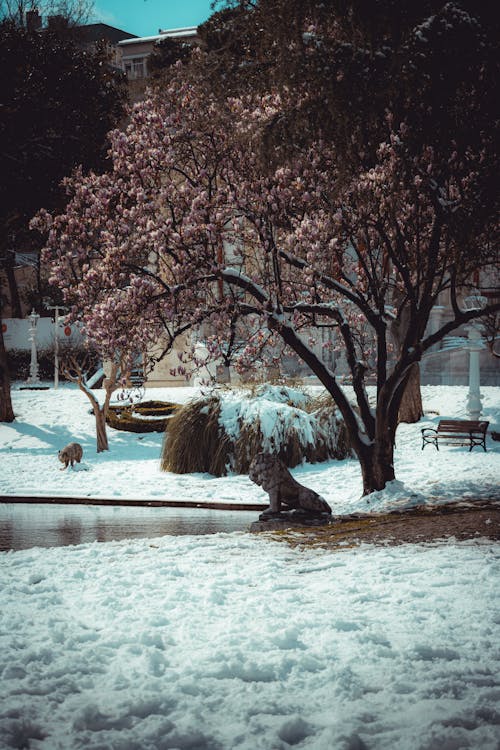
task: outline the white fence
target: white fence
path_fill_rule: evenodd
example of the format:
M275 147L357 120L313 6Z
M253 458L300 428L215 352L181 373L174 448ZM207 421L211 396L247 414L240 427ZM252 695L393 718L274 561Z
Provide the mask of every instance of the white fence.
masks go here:
M30 319L5 318L1 321L5 346L7 350L31 350L31 341L29 337L30 325ZM55 322L53 318L39 318L36 327L36 345L38 350L53 349L56 337ZM57 334L59 345L69 344L75 346L82 344L83 338L77 326L73 324L69 326L59 319Z

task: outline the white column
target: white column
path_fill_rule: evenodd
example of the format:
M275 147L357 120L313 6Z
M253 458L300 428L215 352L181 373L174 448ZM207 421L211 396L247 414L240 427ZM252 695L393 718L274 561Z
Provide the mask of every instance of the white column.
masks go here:
M40 383L40 380L38 372L37 354L36 343L36 330L39 316L33 308L29 318L29 325L30 325L28 337L31 343L30 375L26 382L31 385L35 385Z
M480 389L480 374L479 353L483 347L482 338L480 331L476 325L471 324L468 331L469 347L469 388L467 400L467 412L470 418L474 420L478 420L482 412L482 405Z

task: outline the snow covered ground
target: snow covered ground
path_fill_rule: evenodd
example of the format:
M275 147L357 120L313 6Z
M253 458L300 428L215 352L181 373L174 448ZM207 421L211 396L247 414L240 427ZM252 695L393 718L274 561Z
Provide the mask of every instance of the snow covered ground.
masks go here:
M236 532L227 534L172 536L0 553L0 749L61 750L313 750L498 750L500 743L500 612L498 592L500 557L498 544L482 539L382 547L369 545L337 551L294 549L261 535ZM69 386L57 392L13 390L16 423L0 426L0 493L114 497L266 502L262 492L245 477L174 476L158 471L161 436L110 432L111 452L97 456L94 451L94 426L85 397ZM420 424L398 429L396 457L397 482L372 501L371 509L472 497L498 497L500 444L488 439L488 452L452 448L420 450ZM336 514L367 509L355 460L296 468L294 475L326 496ZM465 388L424 388L425 423L465 415ZM85 466L60 473L56 451L71 439L83 443ZM500 389L484 388L484 416L498 427L500 414ZM169 399L187 398L189 391L160 394Z
M217 478L207 474L181 475L160 472L159 464L162 435L155 433L141 435L109 429L110 452L99 454L95 453L95 422L88 399L72 385L65 385L57 390L38 391L13 389L13 399L16 421L11 424L0 424L0 494L134 499L187 500L199 502L266 503L266 494L243 474ZM426 415L418 425L402 425L398 428L395 461L397 481L372 501L371 508L378 510L427 502L444 502L469 496L483 498L497 495L500 472L500 442L487 441L488 453L477 447L470 453L464 448L447 447L438 452L430 445L421 451L420 427L436 425L440 417L466 418L466 387L423 387L423 398ZM361 497L362 486L359 465L356 459L298 466L293 473L300 482L318 491L329 502L335 515L367 509L366 500ZM80 442L84 451L84 461L74 470L61 471L56 452L70 441ZM486 386L483 390L483 417L500 430L500 389ZM193 387L151 390L153 398L183 403L198 392Z
M391 547L367 546L339 553L291 550L284 544L241 532L228 535L167 537L0 554L0 747L45 750L284 750L291 747L310 750L452 750L497 750L500 742L500 613L498 607L499 547L486 541Z

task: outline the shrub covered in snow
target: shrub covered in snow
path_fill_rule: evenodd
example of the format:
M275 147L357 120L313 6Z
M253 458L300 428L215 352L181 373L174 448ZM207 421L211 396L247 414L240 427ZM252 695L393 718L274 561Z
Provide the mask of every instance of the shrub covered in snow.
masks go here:
M230 472L247 473L252 459L256 453L263 451L276 454L291 468L304 461L313 463L333 458L341 459L351 455L344 424L333 404L315 403L305 392L289 387L265 385L249 390L223 390L186 404L171 420L163 445L161 466L163 470L179 473L207 472L221 477Z

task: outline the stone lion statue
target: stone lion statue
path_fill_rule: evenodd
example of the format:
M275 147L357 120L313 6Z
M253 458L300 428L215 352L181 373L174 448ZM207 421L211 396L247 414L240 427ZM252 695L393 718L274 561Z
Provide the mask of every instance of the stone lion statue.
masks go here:
M286 466L278 456L262 452L255 455L250 465L249 478L255 483L260 486L269 494L270 507L260 516L265 518L288 510L299 511L308 515L319 515L326 514L331 515L331 509L327 502L315 491L302 485L294 479Z
M70 463L72 468L75 462L80 463L83 455L83 450L81 445L77 443L72 442L67 445L61 450L58 453L58 458L61 463L64 463L64 467L61 468L61 470L65 470Z

